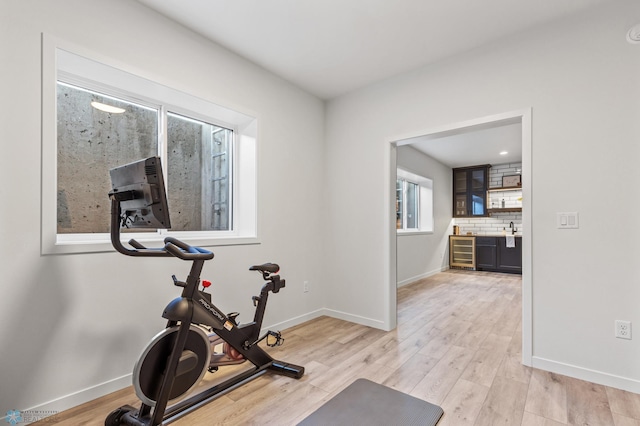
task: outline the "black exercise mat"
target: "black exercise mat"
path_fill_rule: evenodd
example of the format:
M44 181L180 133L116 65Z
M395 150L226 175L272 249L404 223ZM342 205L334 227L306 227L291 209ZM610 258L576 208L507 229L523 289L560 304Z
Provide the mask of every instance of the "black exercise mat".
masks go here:
M443 414L442 408L422 400L365 379L358 379L351 384L302 421L298 426L340 426L373 425L387 426L391 425L398 426L434 426Z

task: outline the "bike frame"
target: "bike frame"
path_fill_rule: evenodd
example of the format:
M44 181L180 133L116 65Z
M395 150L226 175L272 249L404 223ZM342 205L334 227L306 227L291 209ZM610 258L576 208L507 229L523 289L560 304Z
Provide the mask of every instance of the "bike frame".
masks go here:
M199 290L200 277L205 261L213 258L213 253L206 250L190 246L171 237L166 238L164 249L148 249L134 240L128 242L134 249L129 249L123 246L120 240L120 206L118 200L112 199L111 239L113 245L120 253L131 256L175 257L193 262L186 282L175 281L176 285L183 287L182 294L168 304L162 315L167 321L167 327L179 326L174 346L168 355L168 362L164 372L157 372L161 379L159 392L155 407L142 403L141 408L136 411L121 407L125 412L120 419L122 423L139 426L158 425L165 421L172 421L199 405L208 402L265 373L269 370L279 374L299 379L304 373L304 367L294 365L275 360L258 345L259 335L268 298L270 292L277 292L285 285L278 275L269 276L263 272L263 276L268 282L263 285L260 296L254 297L256 308L253 322L239 326L213 304L209 293ZM191 324L208 325L221 338L253 364L254 368L167 408L170 392L174 382L178 365L183 352Z

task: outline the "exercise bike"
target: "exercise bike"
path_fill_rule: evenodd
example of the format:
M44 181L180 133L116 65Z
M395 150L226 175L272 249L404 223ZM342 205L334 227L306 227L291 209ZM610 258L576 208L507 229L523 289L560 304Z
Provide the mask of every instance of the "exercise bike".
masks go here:
M120 253L131 256L172 257L191 262L191 268L185 282L172 276L174 286L182 288L182 294L167 305L162 315L167 321L166 328L154 337L144 350L133 371L133 386L141 404L139 408L126 405L111 412L105 420L105 426L125 425L152 426L170 422L208 402L270 371L279 374L298 379L304 375L304 367L275 360L257 344L264 340L270 346L280 346L284 341L280 332L268 331L260 337L260 332L269 294L279 292L285 285L285 280L278 275L279 265L272 263L256 265L248 269L260 272L265 282L259 295L253 297L255 312L252 323L242 324L237 323L238 313L224 314L215 306L207 289L211 282L199 280L205 262L215 255L206 249L191 246L177 239L167 237L162 248L148 248L133 239L129 241L130 248L125 247L120 240L121 227L143 228L154 227L170 228L170 224L160 160L157 156L110 170L113 190L109 193L111 200L111 239L113 247ZM243 363L249 361L253 367L183 400L200 382L207 372L215 372L219 367Z

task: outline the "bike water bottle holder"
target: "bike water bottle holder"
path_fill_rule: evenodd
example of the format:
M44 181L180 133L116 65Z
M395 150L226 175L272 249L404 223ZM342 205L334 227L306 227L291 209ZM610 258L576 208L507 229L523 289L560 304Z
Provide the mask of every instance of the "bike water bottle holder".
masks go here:
M234 312L227 314L228 319L236 326L238 326L237 318L240 314L237 312Z

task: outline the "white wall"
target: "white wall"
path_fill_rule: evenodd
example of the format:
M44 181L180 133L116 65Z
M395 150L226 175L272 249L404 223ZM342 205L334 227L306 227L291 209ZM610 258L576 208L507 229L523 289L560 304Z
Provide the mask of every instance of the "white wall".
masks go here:
M288 287L270 299L264 325L285 327L314 315L324 305L322 257L323 236L322 168L324 112L323 102L241 58L130 0L3 1L0 7L0 75L5 84L0 102L1 145L0 166L0 247L2 308L0 312L0 382L0 413L12 409L25 410L35 407L60 410L130 384L132 365L149 339L165 325L160 313L168 301L180 294L169 278L173 272L184 279L190 265L177 260L129 258L115 253L45 256L40 255L41 73L41 32L81 46L162 83L234 109L258 116L259 245L214 248L217 257L204 268L203 278L212 279L214 298L222 311L241 311L240 321L250 321L254 312L250 296L258 294L263 280L247 268L253 264L271 261L279 263ZM311 281L311 292L303 294L302 281Z
M223 311L240 310L245 321L252 311L250 296L257 292L261 281L245 270L252 263L272 261L281 263L288 287L272 298L264 325L291 324L313 316L327 305L331 314L383 328L392 323L386 308L396 289L390 290L390 252L391 206L390 167L396 156L389 143L448 124L533 107L533 347L535 365L640 391L639 340L625 341L613 338L613 320L624 319L639 323L640 278L634 266L640 253L632 215L640 209L640 199L630 196L628 184L639 180L640 118L640 47L626 44L624 32L640 20L640 3L625 0L429 67L377 84L330 102L325 109L321 101L130 0L24 0L0 3L0 75L5 83L0 108L0 182L0 255L4 309L0 310L1 365L0 411L38 407L59 410L126 385L134 361L149 338L165 324L159 316L166 302L177 294L170 281L170 273L185 274L188 267L178 261L127 258L115 253L56 256L40 256L41 31L56 36L127 65L161 82L232 108L254 113L259 117L259 205L260 245L216 248L216 259L205 268L204 275L214 281L215 297ZM579 211L581 228L573 231L555 229L555 212ZM302 294L302 281L310 280L311 292Z
M367 324L393 324L393 319L387 316L392 267L388 263L393 244L389 242L390 210L389 165L395 154L389 147L390 141L422 134L438 127L532 107L532 222L533 362L536 366L640 392L640 338L629 341L614 338L614 319L625 319L640 324L640 275L636 266L640 250L633 215L640 210L640 198L628 193L640 180L640 170L637 166L640 150L640 46L626 43L625 32L640 20L640 2L622 0L505 40L427 68L391 79L330 101L327 107L326 150L328 217L332 225L326 236L326 260L335 274L332 291L342 297L331 298L329 307ZM576 211L580 213L580 230L557 230L555 212ZM356 175L365 184L356 188L343 184Z
M402 286L442 271L448 268L448 236L452 231L452 169L410 146L399 146L397 150L397 166L416 174L429 178L433 180L433 205L434 231L428 234L420 233L397 234L397 286Z

